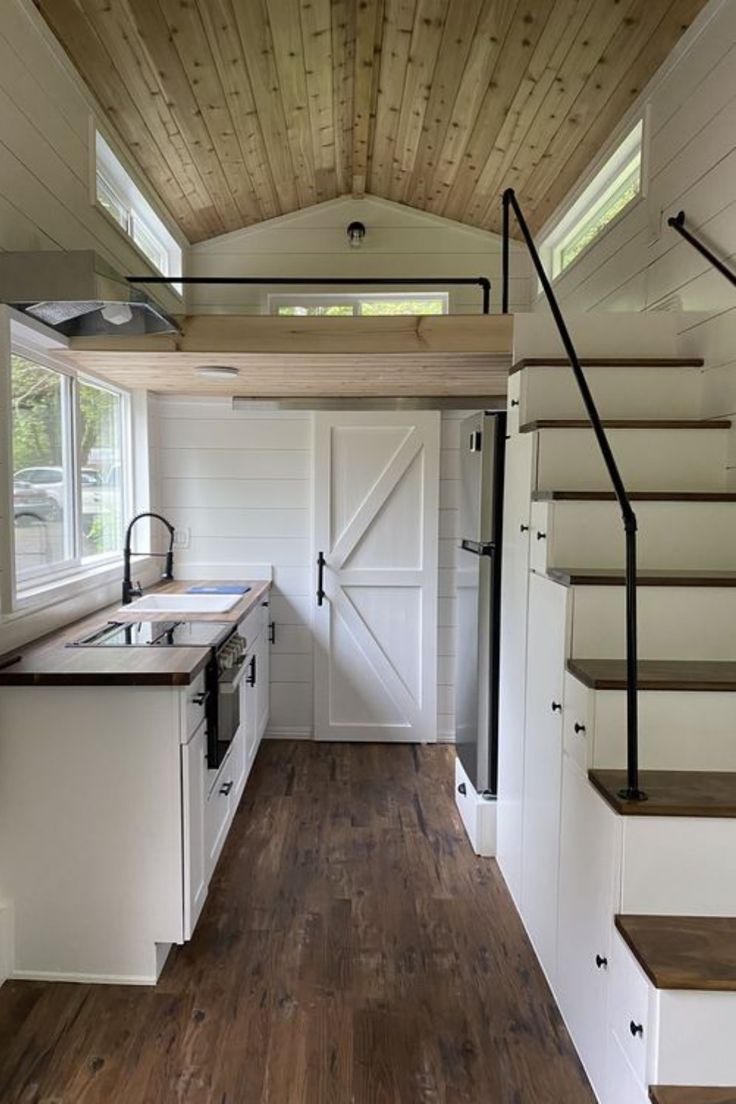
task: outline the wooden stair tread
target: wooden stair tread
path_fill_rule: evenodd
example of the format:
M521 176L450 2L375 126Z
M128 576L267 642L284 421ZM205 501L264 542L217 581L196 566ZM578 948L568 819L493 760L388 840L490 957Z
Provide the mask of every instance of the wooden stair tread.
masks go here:
M645 358L580 358L579 362L582 367L640 367L644 368L681 367L688 367L699 368L704 366L704 360L700 358ZM532 357L520 359L512 365L509 374L514 374L528 367L570 367L569 359L550 357L546 358Z
M652 1104L736 1104L736 1087L723 1087L671 1086L652 1086L649 1093Z
M639 690L723 691L736 692L736 661L718 660L640 660L637 667ZM573 658L567 661L567 670L589 688L603 690L625 690L627 685L626 672L626 661L622 659L597 659Z
M637 586L683 587L736 587L736 572L701 569L688 570L680 569L663 570L657 569L640 569L637 574ZM589 568L572 568L555 567L547 569L547 578L567 586L623 586L625 582L625 573L623 569Z
M615 919L616 926L647 976L658 989L736 992L736 917L635 915L617 915Z
M736 502L736 492L732 491L628 491L630 501L697 502ZM532 496L533 501L617 501L614 491L572 490L554 490L552 491L533 491Z
M659 429L716 430L728 430L731 426L731 420L656 419L602 419L602 425L607 429L658 430ZM538 419L520 425L520 432L525 433L546 429L592 429L589 419Z
M610 806L620 815L653 816L679 816L719 818L736 818L736 772L716 771L674 771L652 770L640 771L640 787L647 795L646 801L631 801L619 796L619 791L626 786L626 770L593 769L588 772L589 780Z

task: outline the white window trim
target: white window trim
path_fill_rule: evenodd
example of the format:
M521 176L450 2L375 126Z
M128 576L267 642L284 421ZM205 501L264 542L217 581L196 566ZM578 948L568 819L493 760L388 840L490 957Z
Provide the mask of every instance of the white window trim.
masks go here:
M576 198L540 243L540 256L547 272L553 283L569 273L587 253L646 197L649 128L648 123L648 114L645 110L641 115L628 125L624 134L600 160L590 172L586 181ZM562 251L567 243L578 234L634 155L637 149L640 151L639 188L637 193L593 238L566 267L556 270L556 258Z
M93 205L126 240L146 265L167 277L181 274L183 265L183 247L141 191L107 139L93 122L91 129L92 134L91 197ZM164 267L157 265L144 251L134 238L134 224L137 219L146 232L157 242L166 258ZM99 200L97 186L98 175L115 198L126 211L126 227L121 226ZM171 281L167 285L179 298L183 300L183 285Z
M85 560L78 556L55 567L23 575L23 582L30 581L31 585L20 590L15 570L14 545L9 517L11 555L8 562L9 584L4 591L7 607L0 610L0 620L4 623L22 614L38 611L77 596L121 577L123 563L122 550ZM121 463L123 467L123 518L131 517L134 505L133 464L133 440L138 430L133 420L135 412L131 392L89 372L81 372L59 360L42 343L36 344L26 327L18 327L10 320L7 330L9 369L11 353L18 352L42 366L57 372L74 381L98 386L121 396L123 403L123 429L121 441ZM12 425L8 424L9 455L7 496L12 515ZM72 508L75 541L78 536L81 484L76 486ZM77 403L69 414L74 435L72 446L76 449ZM79 472L79 456L74 456L74 468ZM12 421L12 409L8 406L7 414L8 422ZM146 559L139 565L142 569L150 562ZM33 585L33 578L39 579L37 585Z
M277 293L268 295L268 313L274 315L278 313L278 308L282 306L306 307L317 306L330 306L346 304L353 304L353 317L362 316L359 308L361 303L366 301L441 300L443 304L443 314L449 314L449 292L442 290L436 292L420 291L360 293Z

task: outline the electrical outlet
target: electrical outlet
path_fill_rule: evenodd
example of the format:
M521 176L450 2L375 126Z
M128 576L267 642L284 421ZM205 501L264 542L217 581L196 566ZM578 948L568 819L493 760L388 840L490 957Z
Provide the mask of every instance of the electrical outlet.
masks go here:
M175 529L174 542L174 548L183 549L189 548L191 532L189 527L178 527Z

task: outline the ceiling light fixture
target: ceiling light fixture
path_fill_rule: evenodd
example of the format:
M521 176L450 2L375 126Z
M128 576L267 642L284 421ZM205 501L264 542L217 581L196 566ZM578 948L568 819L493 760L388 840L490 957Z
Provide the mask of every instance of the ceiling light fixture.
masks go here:
M361 221L352 221L347 227L347 235L349 243L352 248L358 248L362 245L366 232L366 227Z
M101 315L108 323L118 326L129 323L133 317L133 313L130 305L124 302L110 302L101 308Z
M195 374L203 377L215 379L231 379L239 375L239 369L233 366L219 365L203 365L195 368Z

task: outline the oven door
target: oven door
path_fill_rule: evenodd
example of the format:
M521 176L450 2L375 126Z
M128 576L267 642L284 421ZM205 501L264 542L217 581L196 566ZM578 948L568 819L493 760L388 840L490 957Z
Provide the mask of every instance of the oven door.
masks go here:
M208 769L217 769L223 761L240 725L240 684L245 673L245 655L240 661L216 676L216 691L215 695L216 705L215 716L211 719L208 729Z

